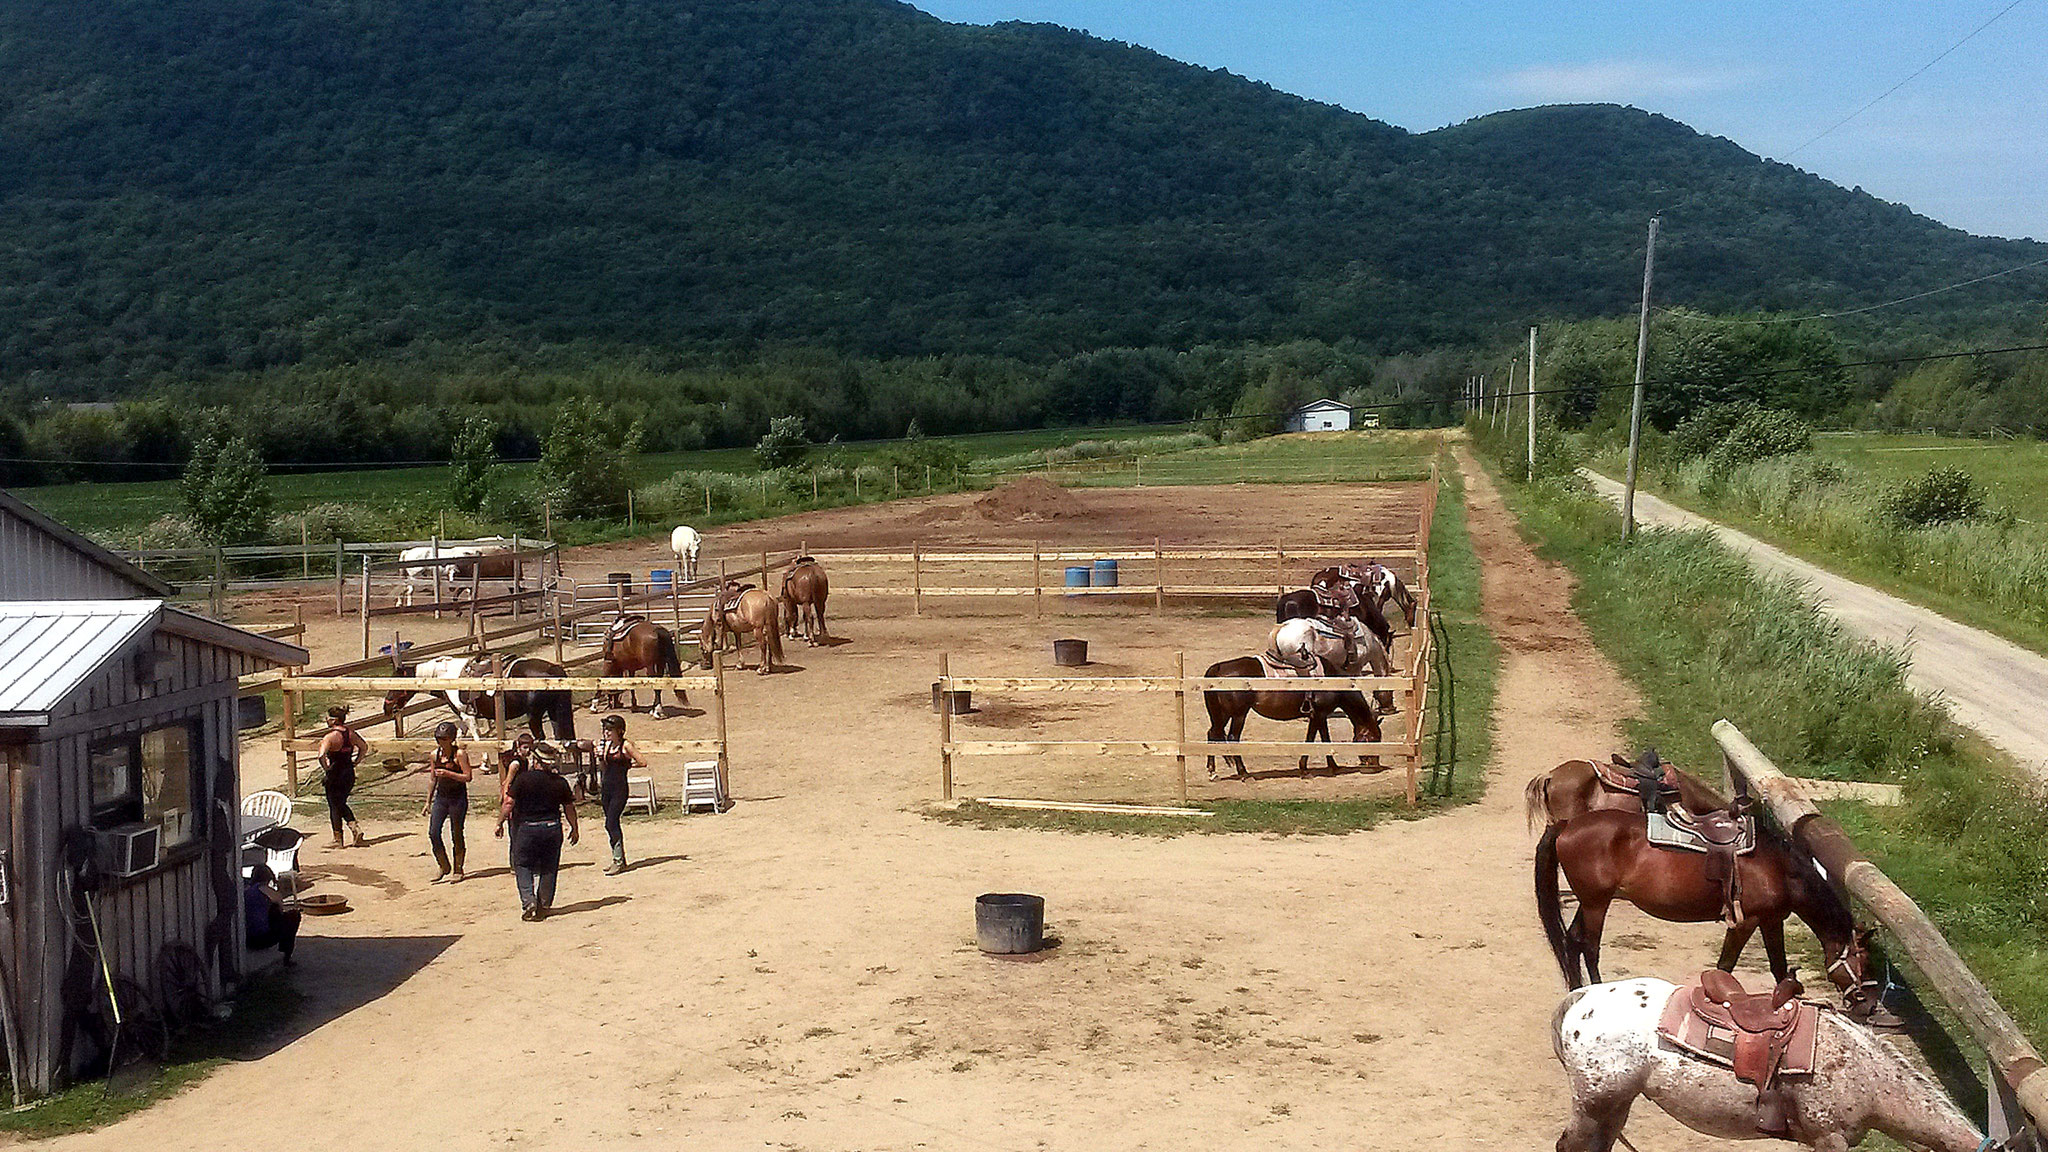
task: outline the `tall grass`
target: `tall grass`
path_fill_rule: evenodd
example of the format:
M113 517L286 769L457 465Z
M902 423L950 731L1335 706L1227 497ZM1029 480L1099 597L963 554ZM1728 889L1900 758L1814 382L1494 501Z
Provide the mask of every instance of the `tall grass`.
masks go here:
M1566 564L1578 581L1573 603L1601 647L1642 691L1645 707L1629 735L1692 767L1719 763L1708 729L1715 719L1730 718L1776 761L1797 775L1896 782L1904 786L1905 804L1884 810L1851 803L1829 805L1864 850L1918 901L2038 1044L2048 1038L2048 836L2048 801L2016 768L1958 730L1942 710L1907 687L1897 655L1848 637L1791 585L1758 576L1707 534L1648 530L1623 546L1617 512L1571 479L1507 484L1507 499L1546 556ZM1784 508L1806 500L1791 476L1760 468L1743 482ZM1495 438L1477 437L1496 472L1513 474L1520 457ZM1767 467L1797 470L1797 461Z

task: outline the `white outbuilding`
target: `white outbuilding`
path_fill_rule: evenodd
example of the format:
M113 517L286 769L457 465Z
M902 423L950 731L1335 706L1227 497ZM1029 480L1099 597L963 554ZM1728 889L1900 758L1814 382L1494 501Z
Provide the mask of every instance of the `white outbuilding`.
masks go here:
M1335 400L1324 398L1305 405L1288 415L1284 425L1286 432L1349 430L1352 426L1352 411L1351 407Z

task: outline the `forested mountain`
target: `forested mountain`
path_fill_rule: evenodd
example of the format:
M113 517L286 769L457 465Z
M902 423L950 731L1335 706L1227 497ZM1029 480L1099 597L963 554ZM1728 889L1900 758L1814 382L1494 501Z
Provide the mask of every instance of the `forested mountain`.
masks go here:
M41 395L97 395L212 374L405 357L422 349L585 347L597 355L817 348L865 358L977 353L1041 362L1097 348L1269 344L1300 338L1379 353L1477 341L1534 318L1618 314L1634 297L1644 219L1666 210L1659 295L1706 310L1854 307L2021 263L2048 246L1973 237L1640 111L1602 105L1525 109L1422 135L1131 47L1039 25L956 26L887 0L6 0L0 21L0 384ZM1930 331L1989 333L2037 328L2039 311L2012 279L1939 296L1911 314Z

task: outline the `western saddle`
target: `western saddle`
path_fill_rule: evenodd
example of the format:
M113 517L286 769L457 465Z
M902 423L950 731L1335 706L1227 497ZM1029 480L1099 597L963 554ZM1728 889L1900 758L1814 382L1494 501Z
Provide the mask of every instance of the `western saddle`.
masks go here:
M1710 968L1693 983L1677 988L1666 1005L1658 1027L1659 1036L1680 1050L1731 1070L1739 1081L1756 1086L1757 1128L1763 1134L1782 1138L1790 1136L1793 1102L1783 1085L1783 1077L1812 1074L1817 1050L1819 1006L1800 999L1804 987L1792 972L1769 993L1748 993L1734 975Z
M1605 764L1594 762L1595 774L1602 787L1639 796L1646 816L1646 834L1653 846L1667 850L1696 852L1706 854L1706 878L1723 888L1723 915L1731 922L1742 920L1739 857L1754 850L1756 839L1755 820L1749 814L1750 798L1739 792L1726 808L1694 812L1681 803L1677 769L1649 748L1636 763L1617 753Z

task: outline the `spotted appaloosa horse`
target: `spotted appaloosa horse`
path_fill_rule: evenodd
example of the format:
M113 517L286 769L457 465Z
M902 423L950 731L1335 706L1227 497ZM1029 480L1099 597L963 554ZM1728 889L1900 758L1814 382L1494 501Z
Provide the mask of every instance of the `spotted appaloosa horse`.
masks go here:
M1727 1139L1756 1139L1759 1133L1760 1101L1756 1086L1736 1080L1731 1070L1679 1051L1658 1038L1659 1019L1677 986L1661 979L1639 978L1581 988L1567 994L1552 1017L1553 1050L1564 1067L1571 1095L1571 1119L1555 1145L1559 1152L1609 1152L1620 1138L1634 1100L1645 1096L1675 1120L1697 1132ZM1813 1074L1783 1080L1793 1140L1822 1152L1845 1152L1874 1129L1905 1144L1945 1152L1983 1152L2008 1147L1989 1143L1939 1088L1869 1030L1833 1012L1820 1012Z

